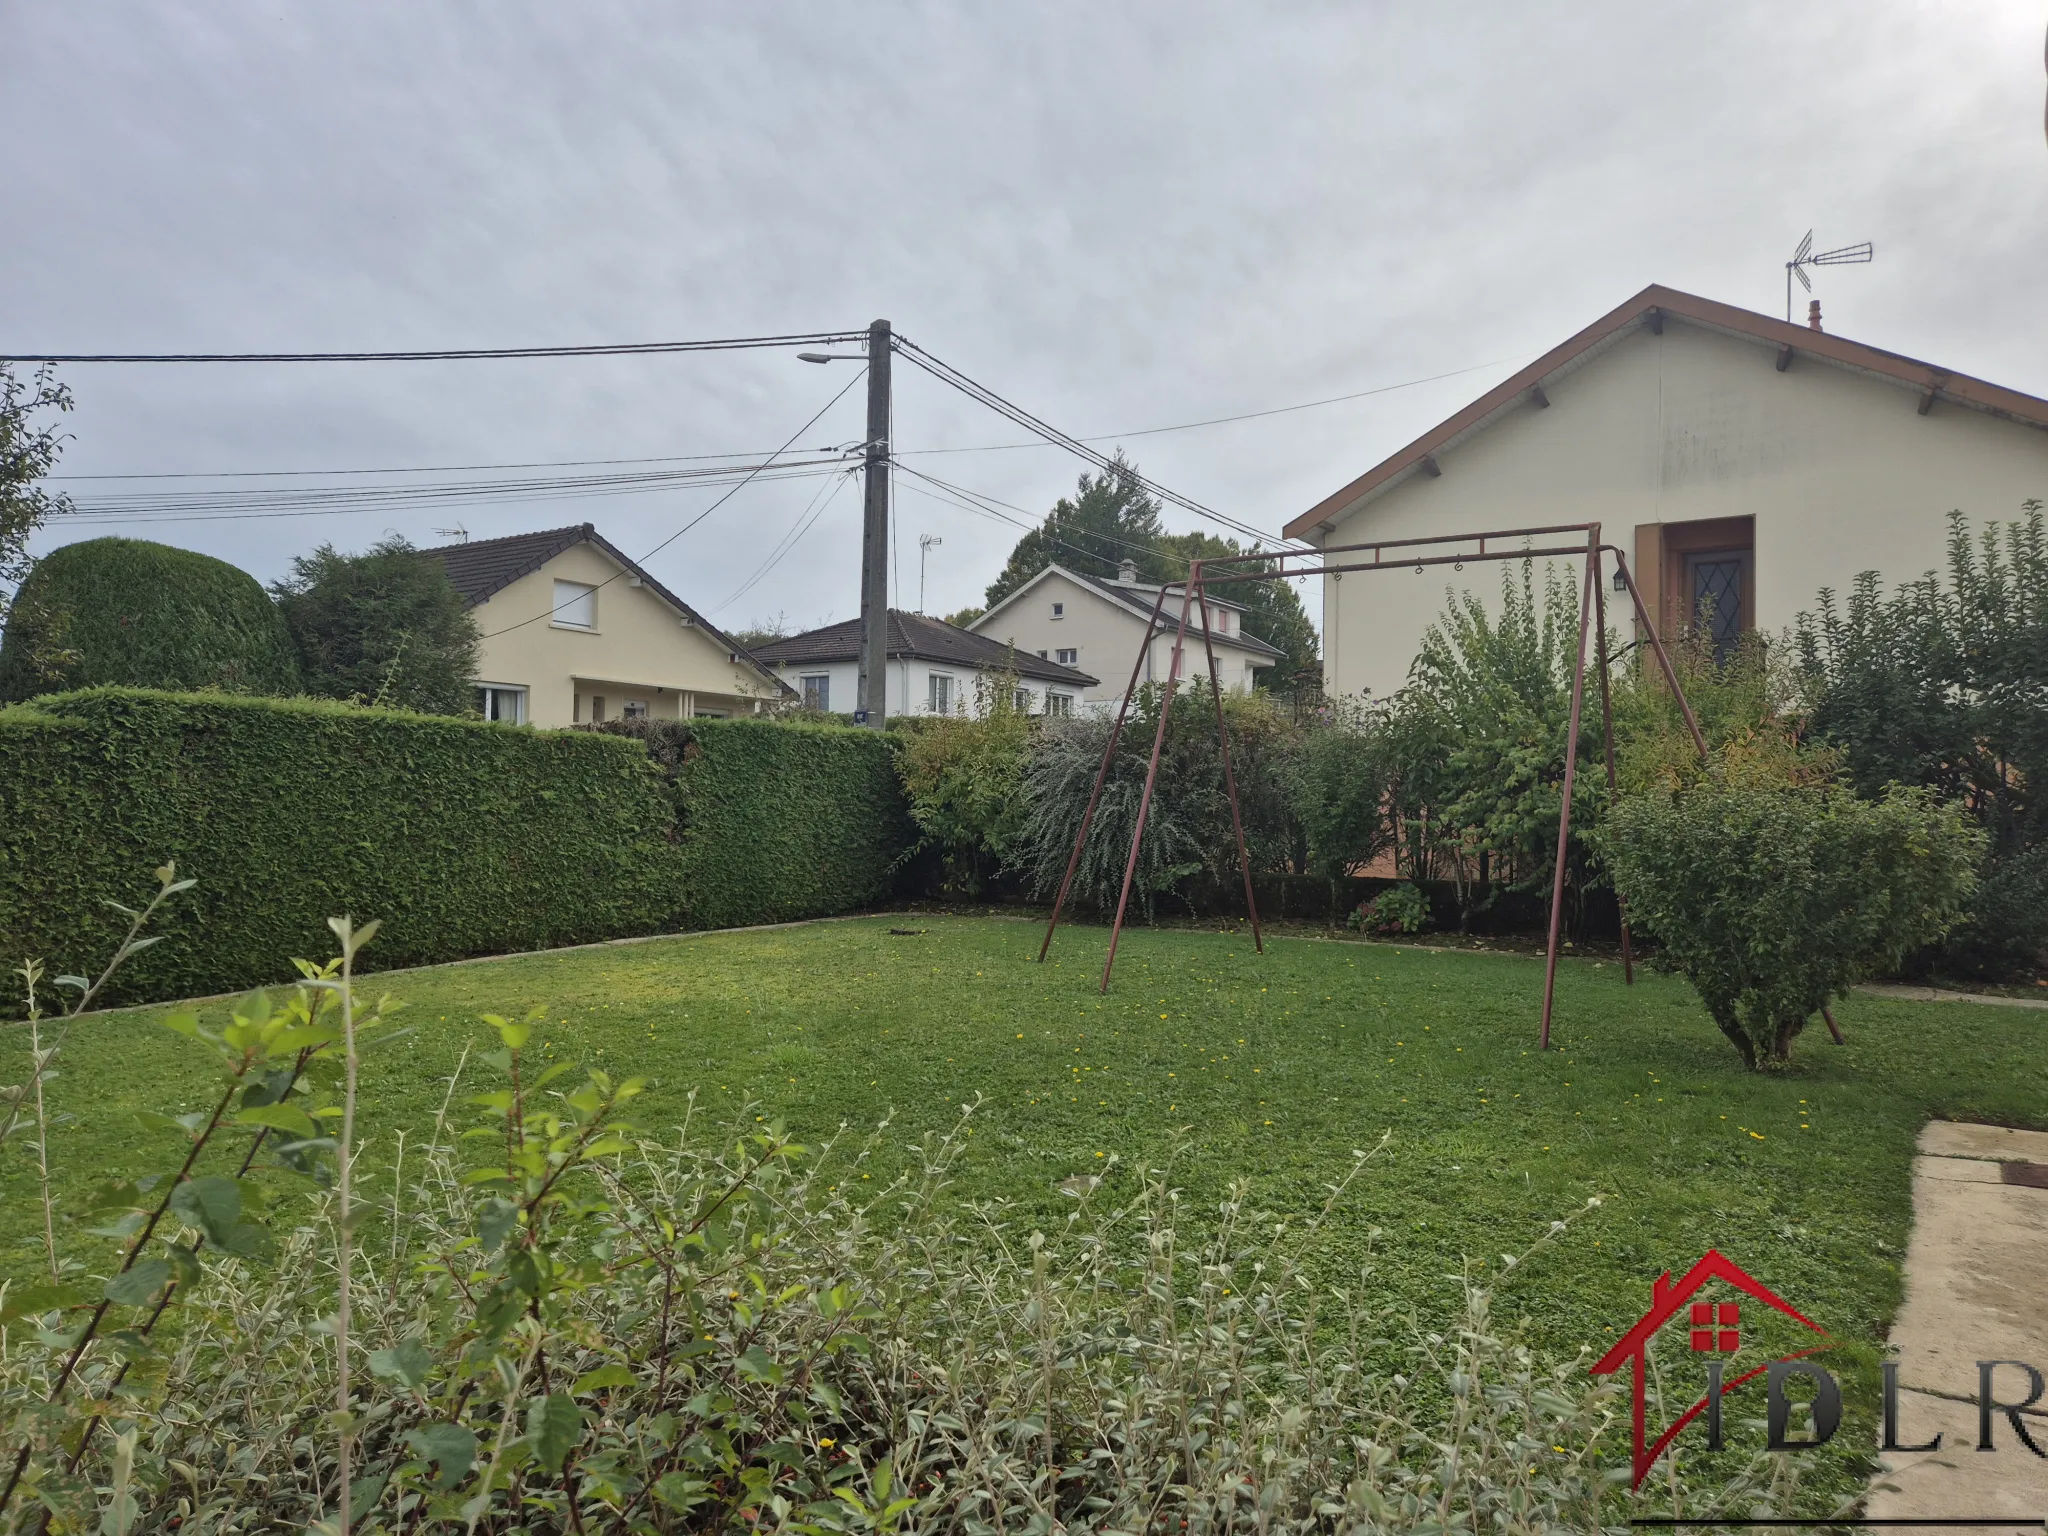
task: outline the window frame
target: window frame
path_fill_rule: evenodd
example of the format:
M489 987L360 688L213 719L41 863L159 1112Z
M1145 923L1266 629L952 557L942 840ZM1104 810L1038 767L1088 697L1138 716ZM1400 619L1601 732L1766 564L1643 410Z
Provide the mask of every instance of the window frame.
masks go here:
M798 688L803 707L817 710L822 713L830 713L830 694L831 672L824 672L799 674L797 678Z
M927 689L926 714L949 717L953 712L955 678L949 673L930 671L927 675Z
M566 578L553 578L553 604L550 611L550 627L586 633L598 632L597 611L597 584L574 581ZM588 620L563 617L572 604L587 605ZM563 599L563 588L578 589L576 596L566 603Z
M519 685L478 681L474 686L480 695L479 704L481 718L488 722L518 725L528 724L530 720L529 690L526 685ZM514 713L511 719L490 713L495 697L508 694L514 700Z
M1056 664L1066 666L1078 666L1078 646L1067 648L1055 648L1055 658Z

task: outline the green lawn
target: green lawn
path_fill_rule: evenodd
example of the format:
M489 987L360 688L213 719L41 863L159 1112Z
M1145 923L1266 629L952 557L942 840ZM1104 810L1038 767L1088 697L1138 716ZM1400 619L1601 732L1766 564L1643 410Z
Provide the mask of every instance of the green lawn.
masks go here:
M1608 1198L1565 1242L1505 1284L1497 1310L1526 1315L1540 1343L1599 1346L1644 1310L1653 1278L1717 1245L1839 1337L1878 1340L1894 1308L1909 1217L1909 1156L1920 1124L1942 1115L2048 1128L2046 1020L2030 1010L1853 999L1838 1008L1846 1049L1810 1030L1786 1074L1750 1076L1678 980L1645 974L1628 990L1616 965L1573 960L1560 969L1556 1050L1536 1050L1540 960L1282 937L1260 958L1245 938L1181 930L1129 933L1111 994L1097 995L1104 929L1065 930L1049 964L1034 964L1039 927L1005 919L865 919L546 954L373 977L407 1005L416 1034L366 1064L363 1133L387 1150L394 1130L426 1125L464 1044L486 1041L476 1015L546 1006L545 1053L654 1079L635 1117L648 1130L672 1125L693 1086L721 1117L751 1101L811 1137L895 1111L898 1140L953 1123L962 1104L981 1097L961 1190L1058 1213L1062 1178L1104 1170L1128 1187L1136 1166L1177 1154L1178 1180L1200 1210L1239 1175L1274 1209L1305 1211L1358 1149L1391 1131L1392 1145L1346 1205L1326 1263L1341 1275L1379 1227L1377 1284L1390 1305L1444 1316L1461 1259L1500 1261L1596 1193ZM161 1009L92 1017L75 1027L52 1097L74 1119L51 1138L65 1187L168 1164L162 1135L137 1129L134 1110L195 1108L206 1092L205 1068L190 1044L160 1028ZM39 1227L28 1158L18 1145L0 1156L0 1274L35 1269ZM21 1080L25 1040L13 1027L0 1034L0 1082Z

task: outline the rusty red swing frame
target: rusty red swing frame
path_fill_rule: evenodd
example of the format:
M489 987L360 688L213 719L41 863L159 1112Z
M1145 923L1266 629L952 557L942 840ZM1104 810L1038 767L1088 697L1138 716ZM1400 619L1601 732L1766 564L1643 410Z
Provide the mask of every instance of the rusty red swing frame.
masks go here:
M1257 950L1263 954L1263 935L1254 896L1216 664L1206 587L1211 580L1227 583L1411 568L1419 575L1427 566L1555 557L1584 559L1579 635L1573 674L1560 821L1553 874L1541 1023L1541 1047L1548 1049L1561 933L1562 901L1590 634L1597 632L1605 773L1611 794L1617 789L1604 584L1604 557L1610 553L1633 603L1636 618L1703 760L1709 756L1704 737L1620 549L1601 540L1601 523L1594 522L1337 545L1314 551L1281 550L1192 561L1187 579L1180 585L1181 605L1166 685L1099 989L1107 993L1155 784L1170 706L1178 686L1189 619L1197 604L1216 714L1221 759L1247 908ZM1084 813L1041 947L1039 961L1046 959L1120 740L1145 659L1156 637L1170 586L1161 585ZM1633 959L1625 909L1620 923L1625 979L1633 983ZM1527 541L1583 534L1584 544L1537 547ZM1211 575L1211 570L1257 563L1266 568ZM1367 552L1371 560L1333 561L1329 557ZM1429 552L1447 545L1477 545L1476 549ZM1503 541L1524 541L1512 549L1488 548ZM1414 551L1388 561L1388 550Z

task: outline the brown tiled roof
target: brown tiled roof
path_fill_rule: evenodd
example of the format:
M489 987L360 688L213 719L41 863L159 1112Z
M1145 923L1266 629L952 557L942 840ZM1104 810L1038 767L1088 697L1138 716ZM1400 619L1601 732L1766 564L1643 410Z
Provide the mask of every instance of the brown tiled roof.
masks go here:
M2048 428L2048 401L1855 341L1659 285L1653 284L1289 523L1283 531L1288 538L1302 538L1330 526L1360 501L1512 406L1532 391L1540 391L1546 380L1626 330L1644 324L1659 328L1666 316L1777 346L1786 362L1798 354L1889 379L1923 393L1928 401L1948 401L2025 425Z
M1081 671L1037 657L929 616L892 609L889 613L888 657L942 662L991 671L1005 671L1036 680L1080 688L1096 686L1098 679ZM854 619L756 646L752 654L769 666L857 660L861 621Z
M592 524L585 524L431 548L421 552L441 560L453 585L473 608L578 543L589 542L728 651L754 667L779 688L788 689L759 659L709 622L597 532Z

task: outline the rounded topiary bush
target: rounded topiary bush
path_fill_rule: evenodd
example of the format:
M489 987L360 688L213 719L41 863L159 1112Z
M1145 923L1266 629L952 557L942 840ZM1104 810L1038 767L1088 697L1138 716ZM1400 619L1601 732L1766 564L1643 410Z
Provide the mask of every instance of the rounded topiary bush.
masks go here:
M255 578L231 564L203 554L143 540L109 537L63 546L37 562L16 596L0 646L0 700L13 701L72 688L107 685L279 695L299 691L297 658L281 614Z

